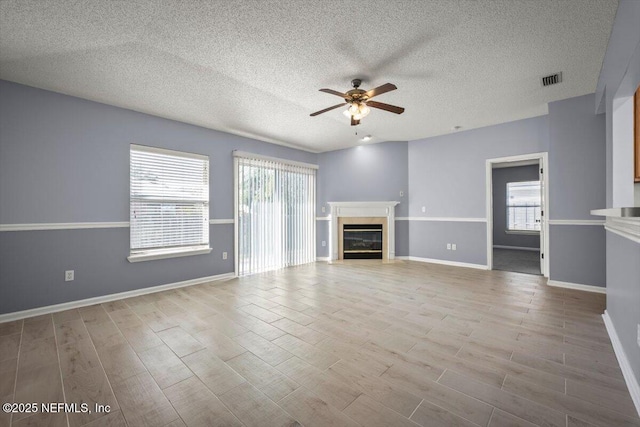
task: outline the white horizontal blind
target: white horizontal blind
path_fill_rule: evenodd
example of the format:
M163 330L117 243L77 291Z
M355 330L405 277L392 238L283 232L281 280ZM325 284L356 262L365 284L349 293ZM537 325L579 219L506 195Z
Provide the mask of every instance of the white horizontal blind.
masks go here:
M539 231L541 227L541 190L540 181L528 181L526 182L517 182L507 183L507 229L514 231Z
M209 243L209 158L204 156L136 145L131 145L130 154L130 244L132 253L139 253L163 250L208 247Z
M247 275L315 261L315 168L289 164L270 159L236 157L237 209L238 275Z

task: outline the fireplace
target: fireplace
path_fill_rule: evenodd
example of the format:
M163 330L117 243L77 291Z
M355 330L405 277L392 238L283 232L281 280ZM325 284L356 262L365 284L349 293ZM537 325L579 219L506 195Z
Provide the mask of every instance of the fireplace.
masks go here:
M352 233L354 237L358 232L345 232L344 229L352 225L365 226L364 230L376 230L370 233L380 233L379 245L370 250L381 250L381 256L377 254L376 258L385 261L393 260L395 256L395 207L400 202L394 201L384 201L358 202L327 202L331 208L329 230L330 228L330 261L337 261L350 258L363 257L353 255L345 256L344 245L345 234ZM373 240L373 239L365 237L361 240ZM354 255L355 252L348 252Z
M383 228L382 224L343 224L343 259L383 259Z

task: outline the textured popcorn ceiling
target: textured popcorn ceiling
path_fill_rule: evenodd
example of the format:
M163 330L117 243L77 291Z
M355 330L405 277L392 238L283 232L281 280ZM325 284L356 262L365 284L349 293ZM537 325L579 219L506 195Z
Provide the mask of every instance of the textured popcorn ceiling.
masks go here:
M323 0L247 1L120 1L0 0L0 78L265 141L321 152L356 145L362 135L371 134L374 141L413 140L451 132L453 125L469 129L546 114L548 102L594 92L618 2L611 0L521 0L431 1L409 0L329 1ZM317 91L324 87L346 92L351 78L362 77L364 90L391 81L399 89L375 99L407 108L402 116L374 109L355 133L340 108L313 118L308 114L340 102L340 98ZM563 83L542 89L540 77L562 70Z

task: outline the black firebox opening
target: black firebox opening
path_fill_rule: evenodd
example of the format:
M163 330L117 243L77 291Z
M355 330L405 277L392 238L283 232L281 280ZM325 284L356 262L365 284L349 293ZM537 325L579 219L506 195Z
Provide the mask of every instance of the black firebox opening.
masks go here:
M343 259L382 259L382 224L345 224L343 230Z

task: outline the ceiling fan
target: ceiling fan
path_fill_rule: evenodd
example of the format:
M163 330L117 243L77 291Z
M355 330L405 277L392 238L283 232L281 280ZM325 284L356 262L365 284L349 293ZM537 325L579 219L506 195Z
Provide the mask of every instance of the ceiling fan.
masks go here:
M405 109L401 107L373 101L370 98L398 89L394 84L388 83L367 91L360 89L361 79L355 79L351 82L353 89L343 93L330 89L320 89L320 91L342 97L349 106L343 113L348 117L350 117L352 126L358 125L361 119L369 114L370 107L380 109L398 114L402 114ZM346 105L341 103L310 114L312 117L340 107Z

